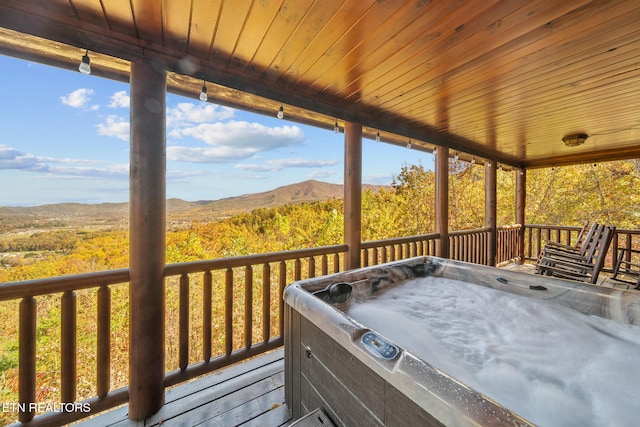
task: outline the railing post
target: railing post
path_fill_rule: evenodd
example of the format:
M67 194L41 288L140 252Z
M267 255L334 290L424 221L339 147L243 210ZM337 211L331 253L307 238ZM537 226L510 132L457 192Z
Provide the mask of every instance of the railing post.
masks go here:
M524 242L525 234L525 225L526 217L525 219L526 203L526 169L516 170L516 224L521 225L517 233L517 247L516 256L519 258L518 263L523 265L525 258L525 240Z
M496 163L492 161L485 162L485 227L490 229L489 234L489 238L487 244L487 265L492 266L496 266L497 250L497 188Z
M130 115L130 303L129 309L130 323L129 346L129 418L135 420L145 419L159 410L164 401L165 347L165 294L163 273L165 264L166 236L166 143L165 136L166 96L166 72L156 63L144 58L131 62L130 83L131 100Z
M445 258L449 258L449 254L448 213L448 204L449 182L448 176L449 160L449 151L448 147L438 147L435 156L435 231L441 235L436 245L436 256Z
M346 269L354 269L360 267L361 251L361 214L362 180L362 125L357 123L349 122L345 122L345 159L344 182L344 239L349 248L346 261Z

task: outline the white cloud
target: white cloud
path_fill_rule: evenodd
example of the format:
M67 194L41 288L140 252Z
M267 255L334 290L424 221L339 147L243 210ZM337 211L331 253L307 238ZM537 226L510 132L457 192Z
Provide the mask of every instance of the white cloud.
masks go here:
M167 109L167 128L183 128L194 124L211 122L230 119L234 116L235 110L228 107L223 107L212 104L204 104L196 105L192 103L178 103L175 107Z
M97 124L98 132L101 135L115 137L124 141L128 141L130 134L130 125L128 120L120 116L116 115L108 115L104 123Z
M376 185L390 185L392 181L397 175L390 172L386 173L381 173L373 174L363 177L363 182Z
M44 177L69 178L85 177L88 178L128 178L129 172L129 166L126 164L122 165L86 166L101 163L93 160L71 159L70 158L60 159L37 156L29 153L25 153L17 149L0 145L0 169L25 171L42 173Z
M0 145L0 169L9 170L25 170L46 171L48 167L43 158L38 157L31 154L22 152L14 148L3 146L5 145Z
M175 146L169 146L167 149L167 160L197 163L224 163L233 162L250 158L257 152L251 149L238 149L227 147L197 147Z
M111 96L110 101L108 105L109 108L128 108L130 105L130 98L126 91L118 91Z
M83 108L87 107L91 100L91 96L93 95L94 91L91 89L84 88L80 88L72 92L65 96L61 96L60 99L64 105L67 105L74 108ZM94 110L98 109L97 104L89 108Z
M284 159L268 160L261 164L240 164L236 165L236 168L248 171L260 172L267 171L275 172L276 171L280 171L286 168L313 168L334 166L339 163L339 160L331 159L333 160L317 160L297 158L282 158Z
M199 147L173 146L167 147L167 156L168 160L201 163L217 163L238 161L253 157L256 153L268 151L283 147L300 145L303 141L304 135L300 128L294 126L268 127L261 124L242 121L231 121L229 122L205 123L190 127L175 130L171 132L171 136L189 136L206 143L210 147Z
M118 165L109 165L102 167L64 166L52 166L47 169L48 176L54 176L57 178L76 178L80 177L87 178L114 179L128 179L129 175L129 164L120 164Z
M257 151L266 151L283 147L300 145L303 141L304 135L301 129L296 126L268 127L258 123L251 123L244 121L231 121L224 123L206 123L180 130L182 135L189 136L200 140L210 145L242 148L243 149L254 149Z

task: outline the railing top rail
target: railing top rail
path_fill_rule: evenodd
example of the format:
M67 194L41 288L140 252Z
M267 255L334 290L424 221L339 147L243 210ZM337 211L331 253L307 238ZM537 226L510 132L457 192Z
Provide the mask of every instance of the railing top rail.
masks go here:
M418 242L418 241L433 240L440 238L440 233L432 233L430 234L426 234L415 236L403 237L378 240L363 242L361 244L361 249L369 249L377 247Z
M15 282L8 282L0 284L0 301L9 300L31 296L59 293L69 290L76 290L114 284L124 283L129 281L129 269L119 269L109 271L80 274Z
M497 230L506 230L517 229L521 229L523 225L519 224L511 224L509 225L505 225L499 226L498 225Z
M165 266L164 273L165 277L181 274L241 267L249 265L255 265L290 260L307 257L347 252L349 246L344 245L337 245L295 250L275 252L268 253L207 260L182 263L169 264Z
M580 230L583 228L580 226L568 226L556 225L536 224L525 224L525 228L533 228L549 230L569 230L571 231L576 230Z
M481 228L466 230L461 230L449 232L449 237L453 237L469 235L485 233L486 232L488 232L492 229L488 227L484 227L486 228Z
M577 226L566 226L556 225L534 224L526 224L524 228L533 228L549 230L570 230L574 231L579 230L583 227ZM615 234L621 234L640 235L640 229L632 229L616 228Z

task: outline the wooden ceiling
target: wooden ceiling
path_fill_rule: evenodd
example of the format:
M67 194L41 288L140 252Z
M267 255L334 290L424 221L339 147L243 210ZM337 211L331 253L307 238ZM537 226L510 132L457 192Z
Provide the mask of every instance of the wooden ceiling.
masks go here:
M88 48L94 74L127 81L129 61L149 57L169 69L168 90L197 98L203 79L207 81L211 101L273 115L282 102L288 119L331 128L336 120L361 122L370 138L379 130L386 142L404 144L411 138L413 148L428 149L441 144L467 158L476 156L519 167L536 167L640 157L640 1L539 0L535 1L481 0L343 0L3 0L0 4L0 53L74 69ZM561 142L564 135L578 132L590 135L583 146L567 147Z

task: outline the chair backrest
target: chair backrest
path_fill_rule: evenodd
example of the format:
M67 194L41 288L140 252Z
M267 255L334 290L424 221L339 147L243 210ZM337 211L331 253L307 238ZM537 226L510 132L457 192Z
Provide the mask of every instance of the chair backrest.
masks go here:
M590 283L596 283L600 272L602 268L610 245L616 230L616 226L603 226L595 243L589 257L587 258L589 262L593 264L593 270L591 273L591 278Z
M600 239L605 227L604 225L601 225L596 222L594 222L585 236L584 239L579 247L580 251L580 255L584 257L591 258L592 256L599 238Z
M597 225L597 222L595 223L589 228L589 224L590 222L591 221L587 220L581 229L577 237L576 242L574 246L576 248L580 248L582 245L584 240L588 233L591 233Z

